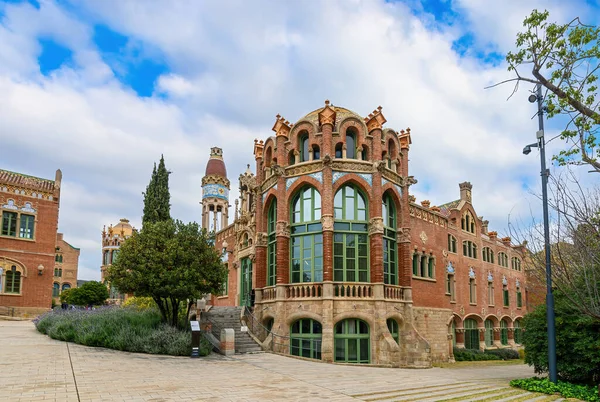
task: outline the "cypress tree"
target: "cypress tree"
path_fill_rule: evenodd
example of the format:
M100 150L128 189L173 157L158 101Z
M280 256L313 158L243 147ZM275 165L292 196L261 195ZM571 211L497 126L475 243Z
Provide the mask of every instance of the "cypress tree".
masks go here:
M144 207L142 220L142 224L148 222L152 223L169 220L170 218L170 196L168 182L169 173L166 168L162 154L158 169L155 162L150 182L149 182L144 195Z

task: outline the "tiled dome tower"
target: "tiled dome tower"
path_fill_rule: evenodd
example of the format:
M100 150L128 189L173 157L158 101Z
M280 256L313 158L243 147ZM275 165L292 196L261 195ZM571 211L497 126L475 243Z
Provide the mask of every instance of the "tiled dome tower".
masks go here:
M202 227L212 231L219 231L228 225L228 215L230 182L227 178L227 173L222 153L222 149L214 146L211 150L210 158L207 164L205 174L202 180L202 191L203 189L202 202L203 211L202 214Z

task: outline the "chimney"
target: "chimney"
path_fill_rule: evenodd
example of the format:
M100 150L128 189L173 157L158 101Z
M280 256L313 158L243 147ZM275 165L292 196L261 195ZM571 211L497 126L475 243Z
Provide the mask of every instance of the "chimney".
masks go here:
M511 243L511 237L505 237L501 239L501 240L505 246L510 247Z
M428 200L423 200L421 203L421 205L425 208L429 209L430 205L430 201Z
M63 233L57 233L57 242L60 241L64 240L63 239Z
M469 182L464 182L459 184L460 192L460 199L467 202L471 203L471 196L472 184Z
M488 232L488 236L493 240L497 238L497 232L495 231L490 231L492 232Z
M482 221L482 225L481 227L483 235L488 233L488 227L489 221L487 220L483 220L483 217L480 217L480 218Z

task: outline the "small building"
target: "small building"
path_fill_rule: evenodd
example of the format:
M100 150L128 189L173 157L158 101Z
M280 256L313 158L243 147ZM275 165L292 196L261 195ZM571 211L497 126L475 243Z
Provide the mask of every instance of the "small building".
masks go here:
M302 117L294 125L278 114L273 129L275 135L254 143L255 174L249 169L239 176L240 199L235 201L235 215L231 225L223 217L228 205L229 182L221 148L212 148L203 185L203 227L217 232L215 246L223 251L230 272L222 293L211 298L214 306L248 306L257 321L272 333L272 349L277 352L331 362L372 364L399 367L429 367L433 361L453 361L453 346L477 349L520 347L520 319L526 313L525 276L521 266L524 248L488 229L488 222L478 215L473 203L472 185L466 182L459 184L460 198L435 207L428 200L417 203L409 188L418 182L409 172L410 147L413 135L408 128L400 131L384 127L386 120L380 107L365 116L325 101L325 105Z
M44 312L51 308L54 271L56 255L60 194L62 174L60 170L56 171L54 180L45 179L0 169L0 212L1 216L0 233L0 306L14 310L15 315L30 317Z
M78 262L80 254L80 249L73 246L64 240L64 235L61 233L57 233L55 255L54 276L52 290L52 297L58 305L60 294L65 290L78 287L78 282L77 278L78 270Z
M104 227L102 233L102 252L101 275L101 281L108 286L109 292L109 298L106 303L119 304L126 300L127 295L119 292L115 287L111 286L105 278L107 269L117 258L121 244L132 235L135 230L130 223L128 219L123 218L114 226L110 225L108 228Z

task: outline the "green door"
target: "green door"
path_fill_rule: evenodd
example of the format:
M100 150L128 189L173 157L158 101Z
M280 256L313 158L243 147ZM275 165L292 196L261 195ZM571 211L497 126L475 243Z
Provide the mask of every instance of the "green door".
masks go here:
M252 264L250 258L245 258L241 260L241 270L240 303L241 306L251 306L252 279Z

